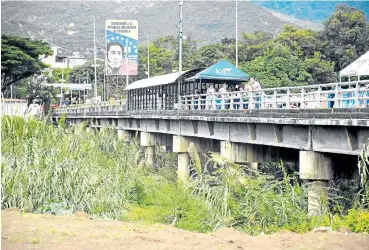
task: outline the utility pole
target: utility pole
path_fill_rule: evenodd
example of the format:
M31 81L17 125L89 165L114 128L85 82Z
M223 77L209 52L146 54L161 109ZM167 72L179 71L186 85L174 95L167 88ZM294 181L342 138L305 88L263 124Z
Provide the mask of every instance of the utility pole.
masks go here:
M236 52L236 68L238 68L238 0L234 0L236 1L236 40L235 38L236 42L235 41L236 45L235 43Z
M129 61L128 56L129 52L128 47L128 39L126 39L126 49L125 47L126 51L126 86L128 86L129 82Z
M95 21L95 17L93 14L94 30L94 93L95 101L97 101L97 78L96 61L96 36Z
M149 41L149 37L147 32L147 59L148 57L147 62L147 73L149 79L150 77L150 54Z
M181 105L181 81L180 77L182 74L182 39L183 33L182 20L183 2L183 0L180 0L179 7L180 5L179 25L178 23L179 31L179 72L178 89L177 87L178 94L177 92L178 98L178 110L180 109Z

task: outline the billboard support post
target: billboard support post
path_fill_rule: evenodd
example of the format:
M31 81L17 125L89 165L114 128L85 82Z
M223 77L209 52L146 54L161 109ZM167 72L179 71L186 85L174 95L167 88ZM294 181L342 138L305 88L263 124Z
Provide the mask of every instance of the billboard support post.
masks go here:
M96 34L95 21L95 17L93 14L94 30L94 97L96 102L97 100L97 78L96 61Z

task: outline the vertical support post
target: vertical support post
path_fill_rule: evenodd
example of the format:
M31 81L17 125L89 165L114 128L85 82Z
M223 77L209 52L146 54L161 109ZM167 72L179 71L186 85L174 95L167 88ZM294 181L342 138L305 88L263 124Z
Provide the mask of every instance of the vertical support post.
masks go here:
M183 183L188 183L190 174L189 171L190 160L189 156L187 152L183 153L178 153L177 158L178 156L178 168L177 172L178 176L178 180Z
M274 89L273 98L273 109L276 109L277 107L277 91L278 90Z
M301 99L300 108L303 109L305 108L305 89L303 86L301 89Z
M190 161L188 153L187 154L189 144L189 140L186 138L182 136L173 136L173 152L178 153L177 155L178 159L178 169L177 167L178 180L183 182L185 183L188 181L189 177L189 165Z
M124 140L126 142L130 141L132 137L132 135L131 131L121 129L117 129L118 138Z
M147 132L141 132L140 135L140 146L145 147L145 160L147 165L151 167L154 167L155 161L155 138L154 134Z
M308 212L309 216L319 215L325 213L328 208L327 196L328 198L328 187L329 181L332 177L333 173L332 172L333 165L331 159L325 154L312 151L300 151L299 158L299 173L301 179L305 179L309 181L308 192Z
M286 106L287 109L290 109L290 105L291 107L290 102L290 90L288 87L287 91Z
M359 99L360 91L359 93L360 85L358 81L356 82L355 95L355 100L354 107L358 107L359 105Z
M317 107L315 108L321 108L321 87L319 84L317 94L318 94L317 99Z
M335 102L334 107L338 108L342 106L341 105L339 102L339 86L340 85L336 84L335 95Z

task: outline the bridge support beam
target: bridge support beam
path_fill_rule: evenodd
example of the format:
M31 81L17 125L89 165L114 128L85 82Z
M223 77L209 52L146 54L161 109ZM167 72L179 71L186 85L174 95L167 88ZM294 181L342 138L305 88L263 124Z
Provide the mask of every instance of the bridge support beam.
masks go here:
M155 161L155 137L153 133L145 132L140 132L140 146L145 147L145 161L148 166L153 167L154 167Z
M308 212L309 216L319 215L325 213L328 208L328 190L329 180L331 180L333 175L333 170L332 172L333 164L331 158L327 154L311 151L300 151L299 156L299 174L301 179L308 180Z
M173 152L178 153L178 179L182 181L188 181L189 175L190 174L189 169L190 158L188 152L190 144L192 143L196 149L199 154L200 160L202 163L206 161L206 157L201 153L205 153L209 151L214 151L215 145L213 140L193 137L177 136L173 136Z
M229 161L239 163L248 163L248 166L253 170L257 170L264 157L263 154L263 150L262 146L256 145L247 144L230 142L228 141L221 141L220 148L220 154L224 157L228 159Z
M117 129L118 138L124 140L125 142L129 142L132 138L132 131L120 129Z
M181 136L173 136L173 152L177 153L178 165L177 172L178 176L178 180L184 183L188 182L189 178L190 171L189 170L190 158L188 152L188 147L190 142L187 137Z

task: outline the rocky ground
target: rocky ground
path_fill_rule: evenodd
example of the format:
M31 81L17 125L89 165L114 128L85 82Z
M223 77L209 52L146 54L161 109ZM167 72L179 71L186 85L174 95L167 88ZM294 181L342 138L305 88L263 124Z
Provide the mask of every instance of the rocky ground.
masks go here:
M190 232L165 225L146 225L142 223L133 223L88 219L84 212L74 216L58 216L21 213L15 210L2 211L2 249L130 249L237 249L305 249L369 249L369 235L361 234L332 232L326 233L313 233L299 234L287 232L282 232L270 235L252 236L230 229L221 229L214 233L207 234Z

